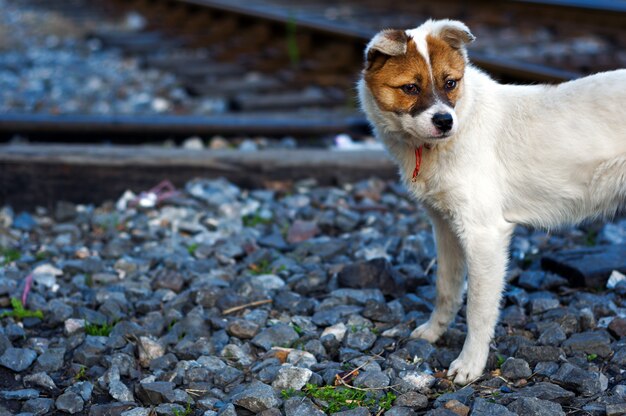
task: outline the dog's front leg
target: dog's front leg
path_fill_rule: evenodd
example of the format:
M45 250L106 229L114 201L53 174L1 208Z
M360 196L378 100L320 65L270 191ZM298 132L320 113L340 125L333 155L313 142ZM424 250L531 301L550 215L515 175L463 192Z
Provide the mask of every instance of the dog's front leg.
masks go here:
M465 272L464 267L465 261L458 237L450 228L449 224L435 211L429 212L433 225L437 249L437 257L438 261L436 287L437 292L435 308L427 322L421 325L411 333L411 338L422 338L434 343L445 331L459 310L462 303L463 288L462 284Z
M487 227L483 226L465 226L462 241L467 261L468 272L467 321L468 331L463 348L458 358L452 362L448 371L449 376L456 375L454 381L458 384L466 384L481 376L487 361L490 342L493 336L499 313L501 295L504 285L509 242L513 226L505 222Z

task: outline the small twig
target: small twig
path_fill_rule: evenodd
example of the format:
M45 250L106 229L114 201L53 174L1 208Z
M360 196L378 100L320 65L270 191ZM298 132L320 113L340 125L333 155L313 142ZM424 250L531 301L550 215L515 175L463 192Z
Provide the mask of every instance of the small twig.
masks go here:
M345 385L345 380L359 370L367 365L373 361L377 358L382 358L381 354L374 354L374 356L369 359L365 362L359 366L355 368L343 376L344 377L337 378L341 383Z
M201 397L202 396L209 392L209 390L195 389L184 389L186 390L184 391L193 396Z
M222 312L223 315L231 314L231 313L239 311L249 307L254 307L270 303L274 302L273 301L272 299L264 299L266 300L262 300L256 301L241 305L230 308L227 309Z
M343 386L349 389L353 389L354 390L367 392L370 391L385 390L392 389L399 386L401 384L397 384L389 386L372 388L361 388L353 386L348 384L341 378L338 379L338 380L342 386Z
M424 275L426 275L426 277L434 266L436 262L436 257L435 257L433 258L432 258L427 267L425 271L424 270Z

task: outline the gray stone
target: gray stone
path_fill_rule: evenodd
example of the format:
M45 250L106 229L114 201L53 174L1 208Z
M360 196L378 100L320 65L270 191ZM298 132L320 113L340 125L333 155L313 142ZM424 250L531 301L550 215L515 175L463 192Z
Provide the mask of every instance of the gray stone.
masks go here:
M365 351L371 348L376 340L377 336L366 329L354 331L349 330L345 338L345 343L346 347L355 349L361 351Z
M16 372L20 372L25 370L34 362L37 357L37 353L33 350L25 348L7 348L0 358L0 365L10 369Z
M157 405L167 401L167 396L172 393L175 386L173 382L158 381L156 382L139 383L136 387L136 393L138 397L143 403Z
M573 286L585 286L595 288L604 287L612 271L616 270L622 273L626 273L626 244L621 244L617 245L601 245L567 250L546 254L541 261L542 268L556 273L568 279Z
M515 287L510 287L505 294L508 301L520 307L524 307L528 303L529 299L528 294L525 290Z
M354 385L358 387L365 388L380 389L389 386L390 382L389 376L381 371L371 370L366 371L362 371L357 377L354 381Z
M545 345L558 346L567 339L567 337L561 326L557 323L550 323L542 332L537 341L541 345Z
M520 346L515 354L516 358L520 358L523 359L529 363L529 365L535 365L539 362L546 361L559 361L562 355L564 355L562 350L560 348L552 346L527 346L523 345L525 346Z
M536 398L560 403L565 403L570 401L575 395L574 393L554 384L547 382L539 382L531 386L527 386L517 391L517 392L505 395L499 400L504 404L508 404L519 398L526 397Z
M502 376L507 379L512 380L516 380L524 378L528 378L531 376L532 372L527 362L522 359L513 358L509 358L502 364L501 368Z
M349 301L364 305L366 303L372 300L378 302L386 302L383 293L378 289L354 289L344 288L342 289L337 289L331 292L330 296L341 298L344 298Z
M539 314L555 308L559 307L559 303L558 299L548 298L538 298L536 299L532 299L530 305L530 309L532 314Z
M549 401L531 397L525 397L517 400L509 405L508 409L519 415L548 416L565 416L565 415L560 404Z
M139 363L145 368L150 366L151 361L157 358L162 357L165 353L165 348L158 342L149 337L145 336L140 336L137 344L139 359Z
M0 332L0 357L7 350L5 349L12 347L11 341L9 339L6 335L6 334Z
M534 369L534 372L539 375L550 377L558 371L559 367L558 363L554 362L538 362Z
M114 380L109 383L109 394L116 400L122 402L134 402L134 397L132 393L128 387L124 383L119 380Z
M409 407L399 406L394 406L386 412L385 411L385 415L390 416L414 416L418 414L418 413L413 410L413 409ZM453 415L457 415L456 414L452 412Z
M179 404L169 403L164 403L157 406L154 410L158 416L162 416L183 415L185 414L186 409L183 405Z
M120 416L149 416L153 410L149 408L137 407L136 408L122 412Z
M254 381L242 391L234 395L231 399L232 403L256 413L270 408L277 407L280 403L280 401L276 395L275 391L269 386L263 383Z
M607 404L606 407L606 416L621 416L626 414L626 403L616 403L614 404Z
M615 364L619 366L626 366L626 347L618 348L611 359L611 363Z
M60 299L52 299L48 304L45 310L45 320L50 323L54 325L58 325L65 322L67 319L71 318L73 312L73 308Z
M25 400L37 398L39 397L39 391L34 389L22 389L18 390L11 390L13 391L6 390L0 391L0 398L7 400Z
M459 415L451 410L447 409L443 407L441 407L430 410L423 415L428 416L459 416Z
M214 375L214 381L215 385L222 388L233 384L237 384L243 381L244 375L242 371L232 367L228 366L222 370Z
M66 392L69 391L79 394L85 402L89 401L91 397L93 390L93 384L88 381L82 381L73 384L66 389Z
M89 412L89 416L118 416L122 413L136 407L136 404L132 403L126 403L112 402L114 403L98 404L92 404Z
M26 231L30 231L37 226L37 223L33 216L26 212L22 212L13 219L12 227L21 230Z
M226 329L229 334L236 337L240 339L248 339L252 338L256 335L259 330L259 325L249 320L237 318L229 322Z
M512 305L505 308L501 311L500 321L505 324L516 327L521 326L525 324L527 319L526 314L523 308L517 305Z
M589 331L585 332L572 334L570 338L563 342L562 347L568 355L572 355L578 352L586 354L596 354L601 357L605 358L609 356L612 352L610 345L611 340L609 334L605 331Z
M234 405L230 403L220 409L218 413L218 416L238 416L234 406Z
M63 412L72 414L77 413L83 410L84 406L84 402L82 397L78 394L74 392L68 391L57 397L55 404L57 409Z
M275 408L271 408L263 411L259 413L257 413L257 416L281 416L283 415L281 411L279 409Z
M438 397L433 404L434 408L438 408L442 406L447 402L452 400L456 400L464 405L468 405L475 391L472 387L467 386L460 389L454 392L446 393Z
M545 272L541 271L525 271L521 273L518 279L518 285L522 288L535 291L540 289L543 281L545 277ZM523 306L522 304L518 306Z
M362 407L358 407L356 408L338 412L330 414L333 416L369 416L371 415L370 411L366 408Z
M51 409L54 404L54 400L49 398L34 398L36 399L31 399L25 402L21 409L22 413L31 413L35 415L44 415L49 413Z
M325 416L325 413L319 408L308 398L297 397L293 397L287 400L286 400L284 404L285 416Z
M272 388L279 390L289 390L287 389L299 390L303 388L309 381L312 375L312 371L307 368L294 367L289 365L283 365L278 371L277 377L272 383Z
M75 350L73 357L74 361L88 367L98 364L104 353L107 348L106 344L107 340L107 337L99 336L95 336L87 335L82 345Z
M394 405L399 406L408 407L416 410L425 409L428 405L428 397L422 394L412 391L408 392L398 396L394 402Z
M52 390L56 388L56 386L53 380L47 373L43 372L39 372L29 375L25 376L23 380L24 385L31 387L32 386L40 387L44 388L48 390Z
M262 331L253 338L251 342L256 345L269 351L273 346L289 347L300 337L291 326L283 324L278 324Z
M573 389L582 395L588 397L604 391L608 388L608 379L604 374L596 372L586 371L575 366L569 363L563 363L559 369L551 378L553 380L566 387Z
M377 258L372 260L356 263L344 267L338 275L338 282L340 286L345 287L359 289L367 289L365 288L380 289L386 295L393 295L398 296L402 295L405 290L405 281L399 273L392 268L390 263L385 258Z
M516 414L510 411L504 406L499 404L493 403L483 398L478 397L474 401L471 410L470 416L516 416Z
M320 310L314 313L311 319L317 326L325 327L337 324L345 317L355 314L359 314L364 309L360 306L352 305L340 305L333 308L329 309Z

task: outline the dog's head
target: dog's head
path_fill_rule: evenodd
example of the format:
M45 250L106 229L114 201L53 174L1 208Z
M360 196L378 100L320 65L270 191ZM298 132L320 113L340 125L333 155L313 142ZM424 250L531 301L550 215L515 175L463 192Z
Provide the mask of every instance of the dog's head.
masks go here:
M474 37L466 26L459 21L445 20L430 20L417 28L410 30L385 30L377 34L369 43L365 52L365 67L361 86L369 90L373 103L362 103L372 119L371 111L376 111L375 119L377 124L383 123L382 128L391 131L401 131L421 141L434 142L453 135L458 130L458 121L455 111L455 106L463 92L463 78L467 59L466 44L473 41Z

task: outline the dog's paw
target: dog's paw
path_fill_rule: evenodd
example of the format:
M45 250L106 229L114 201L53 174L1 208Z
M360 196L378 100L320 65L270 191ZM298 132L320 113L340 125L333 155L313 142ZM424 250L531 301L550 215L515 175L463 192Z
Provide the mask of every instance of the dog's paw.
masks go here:
M432 325L429 321L417 327L410 335L410 338L419 338L424 339L431 343L433 343L442 335L445 330L445 328L442 329L440 326Z
M465 385L479 378L483 373L485 362L479 359L467 359L461 356L460 356L451 363L447 375L449 378L454 376L454 383L461 385Z

